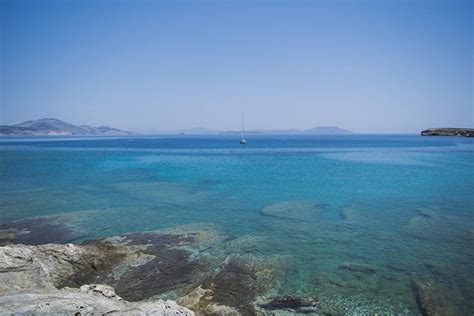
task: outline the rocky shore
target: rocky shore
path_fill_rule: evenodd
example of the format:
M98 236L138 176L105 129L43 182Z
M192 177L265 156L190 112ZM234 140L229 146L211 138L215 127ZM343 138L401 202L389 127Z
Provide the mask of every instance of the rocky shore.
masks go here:
M283 277L281 263L277 258L257 258L253 256L229 256L225 249L214 252L215 245L224 243L223 236L210 229L193 229L188 227L167 231L139 233L94 240L88 240L78 244L46 244L34 245L16 244L17 241L36 244L36 240L27 238L36 234L19 227L23 224L14 223L14 228L0 230L0 271L0 314L13 314L64 313L73 315L102 314L193 315L198 314L239 315L253 315L260 311L264 314L278 310L309 313L318 310L314 300L295 297L264 296L277 281ZM249 240L242 240L238 238L229 243L233 246L249 244ZM48 229L56 229L53 224ZM53 234L62 238L63 234Z
M114 259L110 256L113 252L118 259L127 257L130 264L133 260L134 250L124 248L122 252L112 251L105 251L99 247L93 246L87 246L47 244L39 246L13 245L0 247L0 314L47 314L56 313L76 315L97 314L124 314L137 315L142 314L165 315L195 315L192 311L169 300L159 300L128 302L117 295L113 287L102 284L84 284L78 288L64 287L60 286L66 281L77 278L81 271L86 274L90 274L91 279L95 277L92 272L105 272L109 261Z
M471 309L466 304L468 290L457 286L463 283L453 277L447 267L435 261L425 263L422 270L414 271L394 263L389 268L356 258L339 262L329 274L310 275L315 292L302 294L292 288L289 273L295 270L290 258L262 254L259 247L269 241L254 235L230 236L215 226L202 224L186 225L152 232L134 233L100 239L84 240L79 233L52 217L32 218L0 225L0 314L42 314L59 313L71 315L105 314L158 315L246 315L371 314L378 305L358 306L356 294L382 279L405 277L408 281L407 291L413 294L413 309L405 309L407 314L436 315L462 315ZM407 225L407 233L416 240L423 239L426 233L433 235L432 230L440 231L438 214L433 210L421 209ZM309 220L305 214L319 214L320 206L293 203L289 205L301 211L304 216L294 219L301 225ZM341 214L342 225L351 226L358 221L359 216L356 210L347 207ZM265 210L277 225L285 214L279 204ZM379 308L380 313L388 310Z

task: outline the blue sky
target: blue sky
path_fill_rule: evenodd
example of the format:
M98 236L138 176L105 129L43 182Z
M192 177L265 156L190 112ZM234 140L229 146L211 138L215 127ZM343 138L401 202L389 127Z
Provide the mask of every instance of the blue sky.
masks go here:
M79 124L105 124L128 129L176 130L198 126L216 129L238 129L240 113L245 111L247 128L309 128L322 125L334 125L360 132L417 132L425 127L474 125L473 94L473 3L468 1L168 1L13 1L3 0L1 4L1 125L44 117L54 117Z

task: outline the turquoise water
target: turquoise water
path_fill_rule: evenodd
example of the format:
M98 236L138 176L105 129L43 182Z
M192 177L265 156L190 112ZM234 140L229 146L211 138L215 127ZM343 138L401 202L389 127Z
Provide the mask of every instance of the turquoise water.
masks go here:
M247 146L238 145L238 139L227 137L69 139L47 138L43 139L11 138L0 139L0 223L37 216L59 215L79 232L77 240L168 228L188 224L212 226L238 241L233 253L283 259L284 278L274 284L277 293L319 297L324 304L343 305L346 311L356 307L363 310L411 314L417 312L412 281L413 276L419 276L438 286L445 299L463 313L472 315L474 296L474 140L460 137L381 136L316 136L249 137ZM377 268L375 273L355 272L340 268L348 264L358 264Z

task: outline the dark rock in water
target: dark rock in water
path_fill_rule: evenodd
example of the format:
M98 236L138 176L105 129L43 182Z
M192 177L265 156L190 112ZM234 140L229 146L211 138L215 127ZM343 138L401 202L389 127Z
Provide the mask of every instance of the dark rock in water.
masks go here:
M340 265L339 266L338 268L342 270L347 270L352 272L371 273L376 273L377 271L377 267L370 265L366 264L352 263L344 263Z
M423 130L421 133L422 136L457 136L474 137L474 129L466 128L428 128L430 129Z
M35 217L11 222L0 225L0 245L13 244L38 245L52 243L66 243L80 237L78 234L69 227L59 222L56 217Z
M116 266L124 260L126 256L126 252L122 251L117 247L106 243L98 243L92 247L88 247L95 250L94 251L86 252L83 256L82 260L75 263L73 266L74 273L63 277L56 285L59 289L67 287L77 288L85 284L96 283L100 280L102 276L109 275Z
M419 210L418 213L421 216L426 218L430 218L430 219L434 217L435 213L432 210L428 209L421 209L423 210Z
M262 295L278 280L278 273L274 266L274 262L270 259L263 261L256 260L254 256L245 256L241 257L230 257L216 274L209 277L201 284L191 292L181 299L179 303L203 314L224 315L256 315L255 302L258 295Z
M286 295L282 296L273 298L268 302L264 304L260 304L261 307L268 310L289 310L300 313L311 313L316 311L315 307L318 303L312 299L308 299Z
M255 272L248 268L244 263L237 260L230 260L216 275L205 282L203 286L204 289L211 289L213 292L213 301L220 305L234 307L242 313L253 313L254 311L251 304L255 299L258 289L252 286L252 285L257 278Z
M410 219L406 228L407 233L411 236L418 239L432 240L432 239L440 237L441 231L438 222L434 221L432 217L422 216L424 215L419 214Z
M429 279L418 277L411 277L411 283L416 302L418 306L420 313L425 316L455 315L461 315L464 314L443 295L443 290L438 282L433 279Z
M354 208L350 207L346 207L340 211L340 216L342 220L349 223L351 222L355 222L359 220L360 220L361 215L360 217L359 211Z
M318 204L310 202L304 201L287 201L275 203L266 207L261 210L261 214L265 216L272 216L270 217L306 221L312 221L316 220L321 210L328 206L325 204Z
M447 279L448 281L451 277L450 272L452 272L443 262L431 261L424 263L423 266L425 269L427 271L436 278Z
M117 280L112 280L111 285L115 287L117 293L125 299L131 301L137 301L149 298L178 288L183 289L190 289L200 281L198 277L203 274L204 270L208 270L208 262L205 260L190 260L190 252L182 249L176 249L176 245L192 244L194 240L193 236L170 235L152 233L134 234L126 235L124 242L128 245L149 245L142 253L153 256L155 258L138 267L132 267L123 275Z

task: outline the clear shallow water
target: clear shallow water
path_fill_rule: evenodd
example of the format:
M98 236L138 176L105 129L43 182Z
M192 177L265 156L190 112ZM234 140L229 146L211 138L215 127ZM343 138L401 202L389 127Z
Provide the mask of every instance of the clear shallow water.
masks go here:
M444 298L463 313L471 314L474 289L474 141L466 138L405 136L371 136L355 135L318 137L250 137L248 145L242 147L234 137L184 138L38 139L12 138L0 139L0 222L4 223L34 216L60 215L81 234L78 240L174 227L187 224L213 225L238 241L233 253L283 258L284 280L275 285L276 293L319 297L323 303L362 308L361 311L381 311L411 314L418 311L413 290L413 277L419 277L438 286ZM353 264L377 269L375 273L355 272L340 267Z

